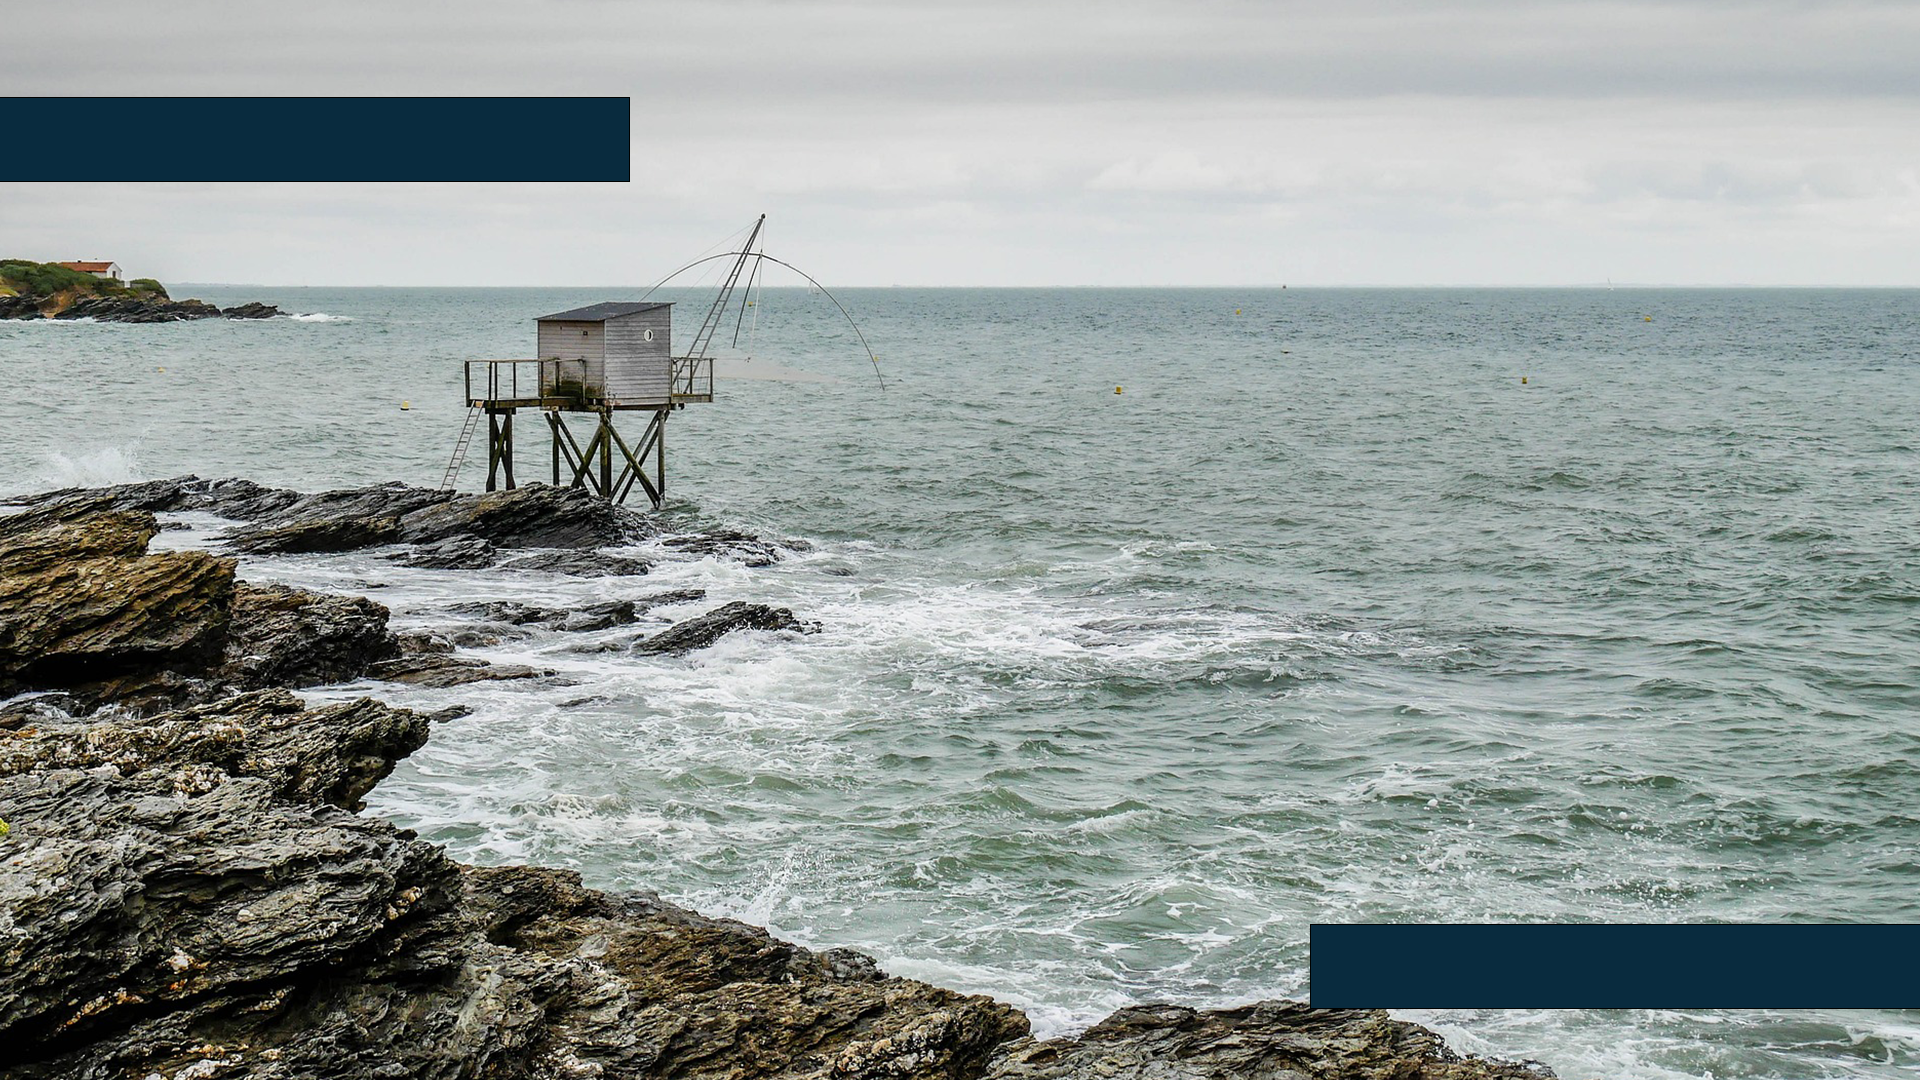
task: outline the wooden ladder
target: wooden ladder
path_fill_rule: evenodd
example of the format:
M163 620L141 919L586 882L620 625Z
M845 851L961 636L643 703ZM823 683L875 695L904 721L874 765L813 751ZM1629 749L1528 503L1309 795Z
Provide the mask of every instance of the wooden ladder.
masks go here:
M469 411L444 475L440 491L452 491L458 475L464 463L482 411L479 407L472 407Z

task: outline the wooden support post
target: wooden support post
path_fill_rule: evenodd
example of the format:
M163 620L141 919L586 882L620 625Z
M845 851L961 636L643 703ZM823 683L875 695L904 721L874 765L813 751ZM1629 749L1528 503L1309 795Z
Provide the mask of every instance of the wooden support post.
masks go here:
M511 408L501 409L488 408L487 412L489 429L488 442L488 475L485 490L490 492L498 489L503 478L505 489L512 490L515 486L513 467L513 442L512 423L515 410Z
M610 499L622 504L636 481L641 485L655 509L661 506L661 491L657 483L649 480L646 473L649 454L657 454L656 447L663 434L666 409L654 410L636 451L628 446L615 430L613 436L626 462L614 484Z
M601 474L600 493L603 497L611 498L613 493L612 453L613 441L617 436L614 432L611 409L604 409L600 414L601 427L604 434L601 440Z
M591 470L594 456L605 439L605 428L598 428L584 451L573 448L576 458L573 463L573 472L570 487L589 487L594 481ZM571 437L569 432L568 441L571 445Z
M513 455L513 430L514 410L508 409L504 416L502 426L502 457L504 465L505 488L511 491L515 486Z
M499 462L499 414L490 407L487 411L488 429L488 469L485 490L489 492L496 490L496 481Z

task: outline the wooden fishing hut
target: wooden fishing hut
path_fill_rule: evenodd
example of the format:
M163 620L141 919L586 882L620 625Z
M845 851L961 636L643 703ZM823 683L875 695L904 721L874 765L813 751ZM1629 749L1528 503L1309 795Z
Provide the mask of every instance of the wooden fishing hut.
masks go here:
M515 419L520 410L539 410L551 434L550 482L586 488L615 502L623 502L637 483L656 509L665 498L665 424L670 414L690 403L712 401L712 359L703 355L673 357L671 343L671 303L606 302L536 318L537 358L466 361L465 383L469 414L441 487L450 490L483 415L487 426L488 491L515 488ZM644 413L647 421L638 439L630 442L617 430L616 417L623 413ZM593 427L584 448L576 438L569 415Z

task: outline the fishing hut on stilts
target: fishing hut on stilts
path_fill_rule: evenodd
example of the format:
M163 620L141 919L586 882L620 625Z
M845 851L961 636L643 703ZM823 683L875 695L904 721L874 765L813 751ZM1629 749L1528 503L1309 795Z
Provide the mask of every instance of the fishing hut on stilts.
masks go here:
M713 401L713 359L707 354L750 258L766 217L759 217L684 355L673 355L670 303L608 301L537 318L537 359L471 360L464 365L468 416L442 482L442 490L451 490L484 418L487 466L486 491L516 487L516 420L523 411L538 411L550 434L550 481L584 489L621 504L637 485L655 509L662 505L667 489L666 428L669 416L689 404ZM623 415L644 414L646 423L635 440L623 436L616 421ZM590 432L583 446L577 436Z

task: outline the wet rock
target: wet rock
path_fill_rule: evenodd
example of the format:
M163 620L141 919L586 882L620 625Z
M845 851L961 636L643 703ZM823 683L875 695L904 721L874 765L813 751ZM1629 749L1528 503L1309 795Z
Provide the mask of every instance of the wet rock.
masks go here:
M404 515L400 523L402 538L409 543L431 543L459 536L479 536L501 547L562 548L591 548L627 542L647 531L639 517L584 490L535 484L511 490L447 498Z
M795 541L779 543L738 531L718 531L706 533L671 537L662 541L663 546L683 554L701 557L709 556L740 562L747 567L761 567L773 565L789 550L804 550L805 545Z
M145 545L157 530L147 511L93 511L91 503L52 502L0 520L0 695L35 689L65 689L88 707L110 702L145 710L207 701L221 693L272 686L306 686L357 679L374 663L398 653L384 607L363 598L323 595L282 586L256 586L235 581L233 561L191 551L144 554Z
M224 684L247 689L271 686L300 687L350 681L367 673L374 664L399 655L399 642L387 627L389 612L384 606L361 597L320 594L282 585L255 585L242 582L233 597L225 664L216 676Z
M403 554L394 557L397 562L410 567L432 569L482 569L493 565L498 557L497 547L485 538L470 536L459 536L432 543L418 546Z
M494 665L476 658L434 654L415 654L376 664L367 672L370 678L424 687L444 688L484 681L515 680L551 676L556 673L549 669L538 669L522 665Z
M789 609L736 601L676 624L668 629L635 644L634 651L679 654L709 646L727 633L742 629L783 630L811 633L819 631L818 624L797 619Z
M82 719L48 711L30 725L19 725L0 744L0 777L53 769L91 769L110 765L122 777L151 772L178 775L195 784L209 766L225 776L256 776L270 781L274 798L307 802L326 802L351 810L360 809L364 795L391 772L394 762L422 746L428 737L429 717L367 699L310 710L290 692L278 689L236 695L218 702L144 717L115 709Z
M450 610L454 613L512 626L544 626L561 630L579 632L595 631L636 622L639 610L636 600L618 600L592 604L577 608L548 608L514 602L490 602L458 605Z
M699 588L693 589L673 590L636 597L633 602L639 612L643 613L654 608L698 601L706 598L707 590Z
M539 552L514 558L500 565L501 569L547 572L579 577L639 576L649 572L651 564L643 559L594 550L556 550Z
M223 316L230 319L262 319L275 317L285 314L275 306L255 301L220 310Z
M425 631L414 631L397 635L400 656L423 655L441 655L452 654L456 645L447 637L441 634Z
M189 551L144 555L145 544L158 530L150 513L124 512L61 520L66 508L47 508L0 519L0 693L9 694L29 689L78 688L85 684L127 682L127 686L170 668L197 671L217 663L223 647L234 589L234 561Z
M205 480L192 475L97 488L67 488L21 498L17 504L33 507L61 507L77 515L112 510L142 510L156 512L202 511L237 520L250 520L281 511L304 497L301 493L272 488L244 479Z
M458 876L437 847L401 838L391 825L324 804L278 801L270 779L230 775L212 765L178 770L57 769L0 777L0 804L7 805L12 832L0 842L0 908L9 916L0 927L0 949L7 958L7 978L0 981L0 1040L10 1076L97 1076L112 1073L112 1064L156 1050L147 1034L155 1016L193 1020L268 1005L296 979L315 977L365 950L390 943L401 914L450 902ZM190 1043L167 1046L185 1064Z
M255 554L337 552L349 551L396 542L400 536L399 517L381 516L333 518L296 522L291 524L252 528L228 534L225 540L228 547L238 551Z
M1266 1077L1305 1080L1541 1080L1554 1075L1543 1067L1458 1056L1435 1033L1412 1024L1396 1021L1380 1010L1317 1010L1300 1003L1272 1001L1207 1013L1167 1004L1124 1008L1076 1038L1039 1042L1023 1038L1002 1049L984 1075L987 1080L1105 1080L1116 1077L1164 1077L1181 1080L1243 1080Z
M103 322L142 323L159 323L219 317L223 313L217 306L194 299L174 301L156 297L122 295L118 296L89 296L80 298L49 316L61 320L92 319Z

